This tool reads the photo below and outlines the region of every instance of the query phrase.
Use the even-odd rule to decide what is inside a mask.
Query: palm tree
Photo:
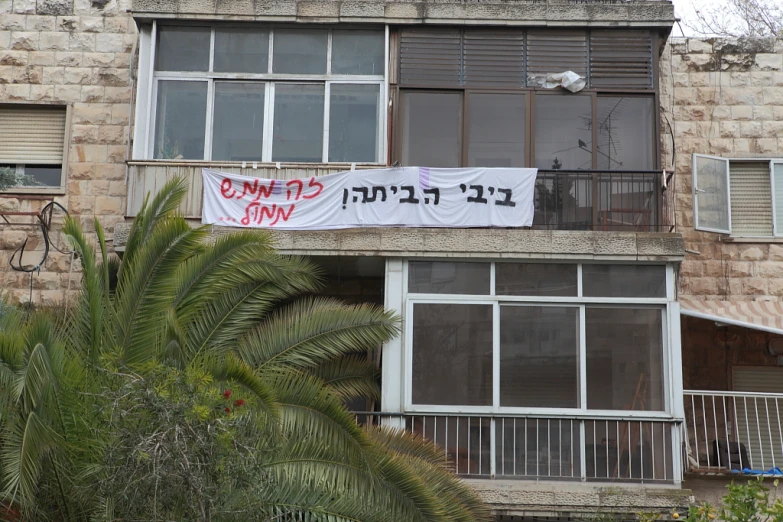
[[[380,429],[363,430],[343,405],[348,398],[378,394],[375,368],[358,355],[398,335],[398,320],[393,314],[371,305],[352,306],[313,296],[320,287],[317,268],[304,258],[278,256],[265,232],[239,232],[211,239],[206,228],[192,228],[176,211],[187,189],[183,180],[176,178],[145,204],[131,227],[122,260],[109,255],[102,228],[96,219],[97,253],[77,221],[69,219],[64,228],[82,265],[82,287],[76,307],[62,320],[40,312],[28,317],[13,311],[0,314],[0,502],[31,519],[86,520],[184,520],[473,521],[490,520],[489,512],[472,490],[448,472],[442,452],[410,434]]]

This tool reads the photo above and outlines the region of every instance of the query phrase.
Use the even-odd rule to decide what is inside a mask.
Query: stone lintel
[[[505,229],[360,228],[356,229],[317,231],[287,231],[275,230],[271,232],[278,248],[282,253],[296,255],[470,258],[593,260],[637,262],[680,262],[684,256],[684,244],[681,234],[656,233],[568,231]],[[114,243],[118,251],[123,251],[129,223],[116,225]],[[225,234],[237,229],[214,226],[214,234]]]
[[[572,27],[641,27],[669,31],[675,20],[672,2],[666,0],[642,0],[623,2],[611,0],[595,0],[591,2],[565,2],[561,0],[529,0],[480,2],[475,0],[451,1],[351,0],[133,0],[133,16],[140,21],[159,19],[274,22],[330,23],[422,24],[445,25],[498,25]]]

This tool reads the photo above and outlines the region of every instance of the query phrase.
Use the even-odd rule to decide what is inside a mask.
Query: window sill
[[[720,240],[724,242],[743,243],[783,243],[783,237],[755,236],[723,236]]]
[[[51,199],[55,197],[67,195],[64,187],[48,187],[46,188],[41,188],[17,189],[4,191],[0,191],[0,197],[23,199]]]
[[[278,168],[278,162],[254,162],[250,161],[242,162],[198,160],[141,159],[137,160],[129,160],[125,163],[130,166],[184,166],[218,168],[220,167],[231,168],[259,169],[266,168]],[[279,168],[314,168],[319,167],[335,169],[343,168],[350,171],[352,164],[357,168],[385,168],[388,166],[384,163],[347,163],[341,162],[329,163],[317,162],[307,163],[285,162],[279,162]]]

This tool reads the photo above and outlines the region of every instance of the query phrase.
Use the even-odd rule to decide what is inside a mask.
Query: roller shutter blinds
[[[462,74],[461,51],[461,31],[457,29],[434,29],[430,30],[416,29],[410,29],[401,31],[400,40],[400,83],[412,85],[460,85]]]
[[[463,48],[464,76],[465,84],[469,86],[481,86],[520,87],[525,85],[524,70],[524,35],[521,31],[507,30],[466,30],[464,34]]]
[[[634,31],[524,30],[503,28],[486,29],[470,28],[405,28],[400,31],[400,83],[404,85],[439,86],[485,86],[506,87],[541,86],[548,74],[572,71],[585,78],[590,77],[591,87],[653,89],[653,35],[648,31]]]
[[[566,31],[537,30],[527,32],[527,74],[529,86],[543,84],[543,80],[548,74],[572,71],[583,77],[587,77],[588,66],[587,59],[587,33],[583,31]]]
[[[772,200],[769,164],[768,160],[763,162],[758,161],[748,162],[730,161],[729,167],[730,171],[731,211],[732,235],[743,236],[773,236]]]
[[[61,164],[63,160],[63,153],[65,137],[66,112],[65,108],[0,107],[0,164]]]
[[[735,416],[733,429],[737,434],[737,440],[746,446],[752,469],[764,470],[783,466],[783,421],[780,416],[783,412],[783,398],[771,398],[757,397],[753,399],[749,398],[741,399],[737,397],[734,404]],[[733,372],[733,387],[735,391],[783,394],[783,368],[769,367],[734,367]]]
[[[590,36],[590,86],[598,88],[607,87],[653,88],[653,46],[651,33],[644,31],[591,31]]]

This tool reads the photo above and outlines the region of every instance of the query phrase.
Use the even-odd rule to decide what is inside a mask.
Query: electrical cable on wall
[[[19,272],[28,273],[30,278],[29,291],[29,302],[32,303],[33,275],[36,272],[40,274],[41,269],[48,257],[51,248],[63,254],[72,254],[72,252],[64,250],[62,245],[57,242],[51,240],[52,218],[56,209],[60,210],[65,216],[69,215],[67,211],[63,206],[56,202],[52,201],[43,207],[40,213],[40,227],[44,243],[44,249],[40,260],[34,265],[23,265],[22,260],[24,256],[29,237],[25,239],[21,246],[14,251],[9,260],[9,264],[12,270]]]

